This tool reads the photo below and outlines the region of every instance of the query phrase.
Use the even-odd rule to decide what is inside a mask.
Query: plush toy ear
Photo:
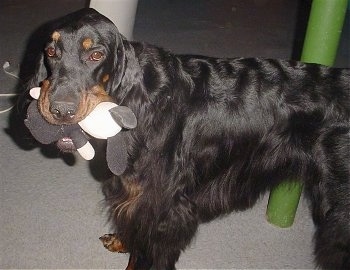
[[[29,92],[31,97],[37,100],[38,99],[39,99],[41,88],[39,87],[35,87],[31,89],[30,90]]]
[[[125,106],[117,106],[109,110],[110,113],[115,122],[120,126],[124,128],[131,129],[135,128],[137,125],[137,121],[136,117],[132,111],[131,110],[131,109]]]
[[[126,136],[125,132],[121,132],[116,135],[107,139],[107,143],[106,158],[108,166],[112,173],[116,175],[121,175],[125,170],[127,166],[127,158],[128,156],[127,151]]]

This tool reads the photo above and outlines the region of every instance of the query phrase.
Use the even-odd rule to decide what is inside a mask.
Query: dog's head
[[[47,121],[53,124],[67,124],[79,122],[93,110],[98,103],[110,100],[110,95],[118,86],[121,82],[125,64],[125,51],[122,37],[113,23],[105,17],[92,9],[83,9],[59,19],[54,23],[48,37],[48,42],[44,48],[33,79],[31,85],[36,86],[41,85],[41,94],[38,102],[40,111]]]

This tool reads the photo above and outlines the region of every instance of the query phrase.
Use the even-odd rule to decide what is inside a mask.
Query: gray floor
[[[10,119],[10,113],[2,113],[0,117],[0,244],[0,268],[110,268],[121,269],[126,266],[128,256],[106,252],[97,238],[110,230],[101,203],[103,198],[97,181],[87,162],[78,158],[73,163],[58,154],[50,154],[44,149],[26,147],[13,139]],[[295,18],[301,13],[297,11],[297,1],[279,0],[222,0],[202,1],[140,0],[134,31],[134,39],[146,41],[168,48],[174,52],[230,57],[235,56],[255,56],[275,58],[291,58],[295,41],[296,26],[300,23]],[[305,200],[301,201],[294,226],[289,229],[278,229],[268,224],[265,219],[266,195],[253,209],[240,213],[235,213],[214,222],[201,226],[196,238],[176,266],[183,269],[239,269],[254,268],[277,269],[313,269],[312,244],[313,227]],[[20,63],[30,34],[42,23],[84,6],[85,1],[79,0],[30,0],[0,0],[0,64],[8,60],[14,65]],[[349,36],[347,27],[341,44],[337,62],[337,66],[349,66]],[[16,81],[0,71],[0,94],[15,92]],[[0,96],[0,111],[8,105],[9,100]]]

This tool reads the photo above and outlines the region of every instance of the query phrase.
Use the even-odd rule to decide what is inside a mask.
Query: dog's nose
[[[68,119],[66,120],[72,119],[75,115],[77,108],[77,107],[74,102],[57,101],[52,102],[52,103],[50,107],[50,111],[55,118],[61,120],[63,120]]]

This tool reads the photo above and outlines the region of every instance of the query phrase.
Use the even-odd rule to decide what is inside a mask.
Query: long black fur
[[[124,173],[105,182],[103,188],[110,211],[110,217],[115,226],[116,233],[126,248],[155,269],[173,269],[181,253],[188,245],[195,234],[199,224],[232,212],[252,207],[261,195],[286,179],[300,179],[309,198],[316,227],[315,240],[316,265],[323,268],[350,269],[350,158],[349,154],[350,74],[348,69],[336,69],[313,64],[268,59],[246,58],[220,59],[201,56],[177,55],[150,45],[125,40],[110,21],[93,10],[87,9],[73,14],[62,20],[61,28],[80,34],[94,31],[99,37],[98,42],[108,53],[105,60],[82,78],[71,77],[57,78],[56,65],[40,65],[38,74],[47,74],[34,80],[34,85],[49,75],[48,80],[72,85],[86,87],[99,82],[104,70],[113,75],[105,89],[117,103],[130,107],[138,119],[138,127],[128,132],[128,167]],[[76,69],[82,68],[77,62]]]

